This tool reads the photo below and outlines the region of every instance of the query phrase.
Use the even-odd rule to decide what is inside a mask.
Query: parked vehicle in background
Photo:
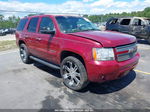
[[[38,15],[36,16],[26,17],[21,20],[17,28],[16,35],[16,40],[20,50],[20,57],[24,63],[29,63],[33,60],[37,61],[48,66],[56,69],[60,69],[60,72],[63,79],[64,84],[69,88],[73,90],[80,90],[87,86],[88,82],[103,82],[117,79],[125,75],[136,67],[139,59],[139,53],[137,52],[136,37],[129,35],[120,33],[107,31],[100,31],[95,25],[85,18],[79,16],[57,15]]]
[[[4,29],[0,29],[0,36],[2,36],[6,35],[5,30]]]
[[[16,30],[15,28],[9,28],[6,34],[14,34]]]
[[[16,30],[15,28],[8,28],[4,30],[5,32],[5,34],[14,34]]]
[[[14,34],[16,30],[15,28],[9,28],[5,29],[0,29],[0,36],[3,36],[9,34]]]
[[[106,22],[103,22],[99,23],[94,23],[101,31],[105,31],[106,29]]]
[[[107,30],[106,29],[106,22],[102,22],[101,24],[100,22],[99,28],[103,31]]]
[[[139,17],[125,17],[123,18],[113,18],[109,19],[106,25],[106,30],[116,31],[129,34],[136,36],[136,37],[148,40],[149,44],[150,42],[150,20],[149,18]]]

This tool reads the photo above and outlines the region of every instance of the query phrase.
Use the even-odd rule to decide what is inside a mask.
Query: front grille
[[[134,43],[132,44],[126,45],[118,47],[115,48],[116,52],[117,61],[120,61],[118,62],[128,60],[132,58],[136,55],[137,51],[137,47],[136,43]]]

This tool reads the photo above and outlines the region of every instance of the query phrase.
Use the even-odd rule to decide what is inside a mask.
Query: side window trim
[[[28,20],[25,26],[24,31],[27,32],[28,32],[27,29],[30,22],[30,18],[28,18]]]

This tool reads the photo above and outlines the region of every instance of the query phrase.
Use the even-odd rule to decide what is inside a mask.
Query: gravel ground
[[[15,35],[13,34],[14,35],[9,34],[8,35],[2,36],[0,36],[0,41],[13,40],[15,40]]]

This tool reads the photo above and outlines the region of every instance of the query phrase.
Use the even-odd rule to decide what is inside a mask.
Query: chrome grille
[[[128,60],[134,57],[137,52],[137,47],[136,43],[132,43],[134,44],[125,45],[125,46],[116,47],[115,50],[116,48],[116,53],[117,61],[123,61]]]

